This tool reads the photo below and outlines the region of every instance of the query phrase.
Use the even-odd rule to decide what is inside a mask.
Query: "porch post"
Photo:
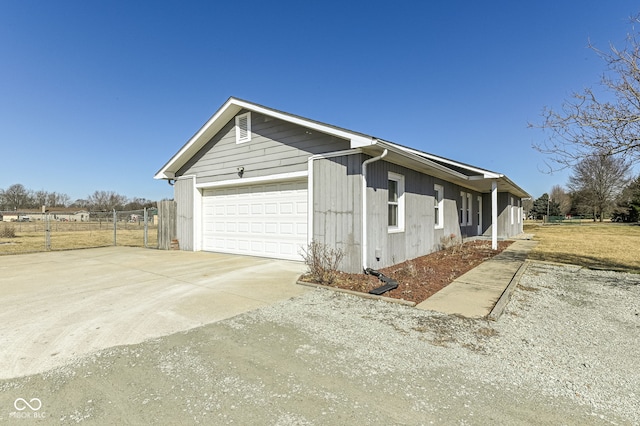
[[[491,201],[491,227],[492,249],[497,250],[498,246],[497,242],[498,210],[498,201],[497,180],[492,180]]]

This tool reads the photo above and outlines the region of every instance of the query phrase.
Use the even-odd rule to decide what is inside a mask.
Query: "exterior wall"
[[[332,158],[315,160],[313,166],[313,206],[309,206],[313,211],[313,240],[342,250],[345,254],[340,268],[344,271],[354,273],[362,272],[361,259],[362,224],[361,177],[362,162],[366,158],[361,154],[356,154]]]
[[[237,167],[243,167],[245,178],[303,171],[307,171],[307,160],[310,155],[347,149],[350,142],[297,125],[253,112],[251,112],[251,127],[252,137],[249,142],[237,144],[235,136],[235,119],[230,120],[189,162],[178,171],[177,176],[188,175],[195,175],[199,184],[234,179],[239,179]],[[238,114],[244,114],[245,109]]]
[[[195,250],[194,219],[194,212],[195,206],[194,199],[195,177],[191,176],[178,179],[175,183],[174,188],[174,198],[177,204],[177,218],[176,237],[178,241],[180,249],[190,251]]]
[[[477,231],[477,208],[477,193],[443,180],[382,160],[369,164],[367,171],[367,237],[368,241],[367,266],[375,269],[379,269],[424,255],[440,249],[442,237],[453,234],[458,237],[475,235]],[[390,232],[388,228],[388,183],[389,171],[404,176],[404,232]],[[458,216],[461,191],[470,192],[473,200],[472,217],[472,225],[461,228]],[[444,188],[443,201],[443,227],[435,229],[434,184],[440,184]]]
[[[478,236],[478,196],[483,195],[482,217],[483,225],[482,230],[490,232],[489,224],[491,219],[490,194],[481,194],[437,178],[382,160],[369,164],[367,171],[367,266],[376,270],[440,250],[442,238],[452,234],[458,237]],[[344,250],[345,256],[341,265],[341,271],[355,273],[362,272],[362,201],[361,197],[362,179],[362,162],[370,157],[363,154],[357,154],[313,161],[313,240]],[[388,175],[389,171],[404,176],[404,232],[388,232]],[[461,192],[470,193],[472,198],[472,224],[460,226],[459,214],[461,203]],[[443,228],[435,228],[434,184],[443,186]]]
[[[509,193],[498,192],[498,230],[497,235],[499,239],[507,239],[522,233],[523,231],[523,217],[521,209],[521,202],[520,198]],[[487,228],[483,235],[491,236],[491,194],[485,194],[483,202],[488,204]]]

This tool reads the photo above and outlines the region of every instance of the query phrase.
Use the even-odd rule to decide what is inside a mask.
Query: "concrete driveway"
[[[200,252],[163,251],[123,247],[104,248],[31,254],[0,257],[0,379],[37,373],[62,364],[74,357],[112,346],[138,343],[148,339],[170,334],[228,318],[253,309],[302,294],[307,288],[295,285],[296,278],[306,269],[303,263],[250,257]]]

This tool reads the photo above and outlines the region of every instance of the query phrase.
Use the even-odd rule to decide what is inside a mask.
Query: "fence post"
[[[148,212],[146,206],[144,209],[144,216],[143,214],[144,220],[144,247],[147,248],[148,248]]]
[[[171,249],[171,241],[176,238],[176,230],[177,214],[175,201],[164,200],[159,202],[158,203],[158,248],[162,250],[167,250]]]
[[[113,245],[116,246],[117,244],[117,214],[115,208],[113,210]]]
[[[46,212],[45,217],[45,251],[49,251],[51,248],[51,233],[50,214]]]

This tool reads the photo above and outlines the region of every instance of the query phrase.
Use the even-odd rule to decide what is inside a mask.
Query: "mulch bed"
[[[397,281],[399,287],[384,294],[384,296],[419,303],[431,296],[474,267],[498,254],[508,247],[513,241],[499,241],[497,250],[492,250],[490,241],[478,240],[458,245],[389,267],[380,270],[384,275]],[[337,279],[329,286],[366,293],[384,284],[377,278],[371,275],[338,273]],[[302,281],[312,282],[309,276],[303,276]]]

